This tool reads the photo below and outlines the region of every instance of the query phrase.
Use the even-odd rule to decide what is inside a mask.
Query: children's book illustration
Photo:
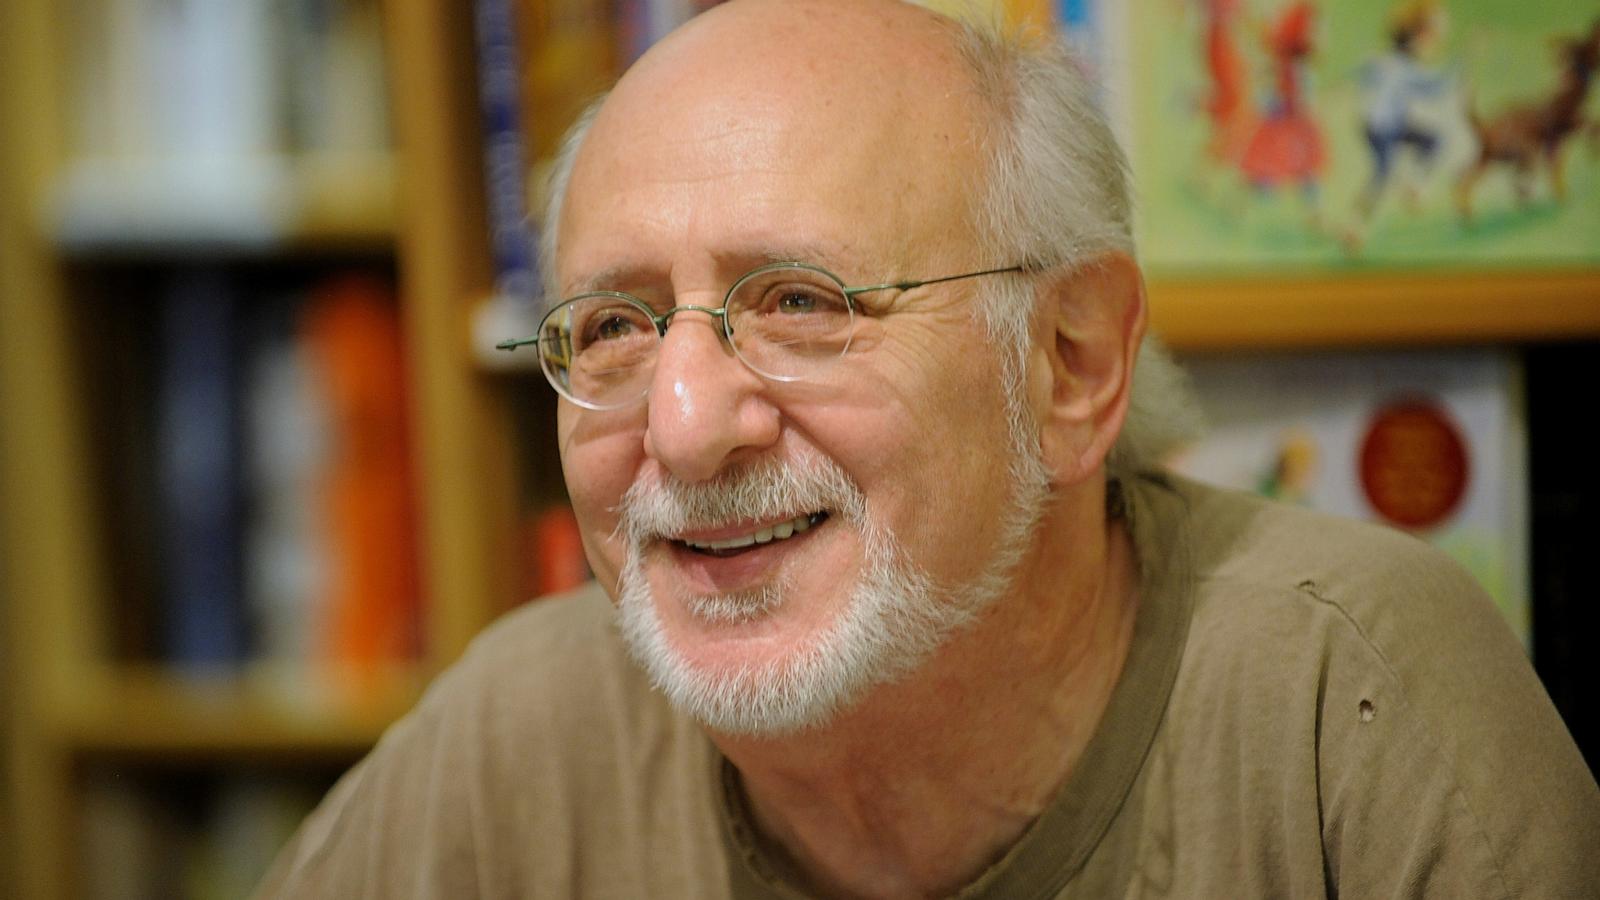
[[[1583,266],[1600,262],[1600,99],[1592,86],[1600,59],[1600,2],[1571,0],[1534,4],[1497,0],[1134,0],[1126,17],[1127,83],[1132,109],[1131,151],[1139,194],[1141,252],[1155,270],[1258,270],[1262,267],[1396,268],[1447,265],[1520,267]]]
[[[1380,351],[1204,357],[1186,360],[1210,431],[1205,438],[1174,458],[1172,466],[1186,475],[1344,516],[1365,519],[1412,533],[1447,552],[1476,576],[1525,643],[1529,635],[1527,433],[1522,405],[1521,370],[1514,356],[1502,351],[1456,349],[1424,352]]]

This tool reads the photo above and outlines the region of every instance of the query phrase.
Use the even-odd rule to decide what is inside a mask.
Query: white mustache
[[[709,481],[689,484],[666,474],[657,479],[635,481],[616,508],[619,514],[618,531],[634,548],[661,538],[672,538],[691,530],[722,527],[735,522],[791,517],[826,511],[856,522],[865,522],[865,497],[839,465],[817,453],[790,462],[769,458],[722,473]]]

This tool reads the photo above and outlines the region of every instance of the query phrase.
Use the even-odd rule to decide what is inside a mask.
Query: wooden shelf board
[[[420,696],[426,676],[420,667],[316,677],[311,672],[252,672],[187,675],[154,667],[103,667],[47,711],[46,730],[52,740],[69,751],[150,753],[168,756],[197,756],[265,753],[279,755],[358,754],[371,746],[392,722],[411,708]]]
[[[333,245],[337,244],[392,245],[396,239],[398,226],[398,167],[393,155],[364,157],[304,157],[297,163],[297,177],[300,187],[300,208],[290,239],[297,244]]]
[[[1149,288],[1152,327],[1168,345],[1183,350],[1232,350],[1477,342],[1512,342],[1600,337],[1600,271],[1585,270],[1525,272],[1456,270],[1448,273],[1211,279],[1151,279]]]
[[[341,156],[264,156],[250,159],[189,162],[170,159],[82,159],[68,165],[59,176],[44,228],[62,252],[73,255],[98,255],[277,252],[287,248],[392,246],[396,233],[396,165],[389,153]]]

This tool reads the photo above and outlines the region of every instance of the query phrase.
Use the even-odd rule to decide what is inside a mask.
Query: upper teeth
[[[764,527],[745,535],[721,540],[699,541],[687,539],[683,542],[692,548],[713,550],[736,549],[770,542],[775,539],[782,540],[809,529],[813,525],[811,516],[802,515],[788,521]]]

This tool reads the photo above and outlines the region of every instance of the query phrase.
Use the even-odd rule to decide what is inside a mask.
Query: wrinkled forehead
[[[899,3],[754,0],[719,6],[651,51],[619,83],[597,117],[574,164],[564,216],[619,211],[636,198],[640,187],[701,185],[707,197],[725,201],[718,189],[828,206],[842,221],[896,220],[905,239],[928,239],[913,223],[936,229],[970,231],[971,209],[980,177],[980,155],[990,118],[958,47],[955,25],[920,9]]]

